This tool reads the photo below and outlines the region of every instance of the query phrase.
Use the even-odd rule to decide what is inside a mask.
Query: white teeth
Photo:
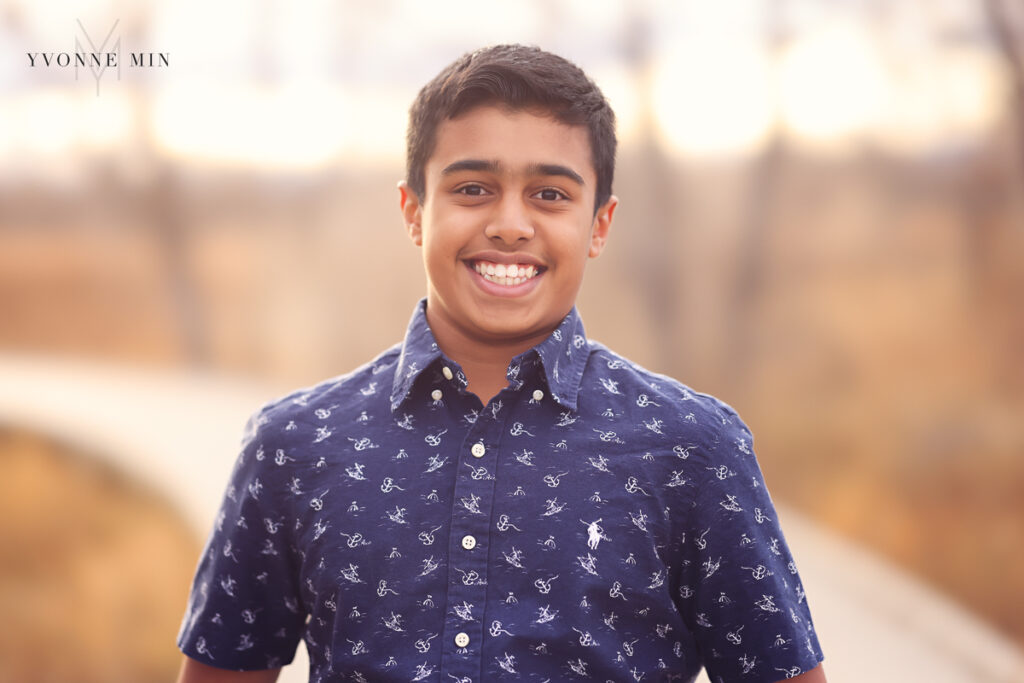
[[[485,279],[493,283],[504,286],[515,286],[523,283],[539,274],[539,269],[532,265],[522,264],[499,264],[481,261],[477,261],[472,267]]]

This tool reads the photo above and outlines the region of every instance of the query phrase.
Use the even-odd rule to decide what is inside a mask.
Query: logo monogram
[[[117,68],[117,79],[120,80],[121,74],[121,63],[120,58],[121,40],[120,35],[108,51],[107,45],[119,23],[119,19],[115,21],[101,44],[98,48],[80,20],[76,20],[82,34],[89,45],[90,51],[86,53],[78,37],[75,38],[75,49],[76,53],[75,68],[75,79],[78,80],[79,66],[79,61],[87,61],[76,59],[80,55],[87,54],[95,59],[88,60],[89,68],[95,80],[97,97],[100,92],[100,80],[108,67],[113,66]],[[101,54],[105,54],[106,59],[102,61],[98,58]]]

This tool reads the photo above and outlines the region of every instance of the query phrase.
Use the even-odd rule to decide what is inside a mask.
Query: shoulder
[[[321,426],[335,422],[342,416],[359,415],[362,411],[373,410],[380,405],[387,405],[401,348],[397,343],[384,351],[375,358],[349,372],[291,392],[268,401],[250,418],[246,433],[246,440],[272,441],[282,446],[294,442],[309,430],[302,428],[315,424]]]
[[[689,420],[726,426],[735,423],[742,423],[736,411],[728,404],[715,396],[695,390],[673,377],[652,371],[624,357],[600,343],[590,340],[589,344],[591,349],[584,375],[584,382],[598,382],[602,386],[614,386],[626,396],[632,395],[639,403],[650,405],[656,401],[660,407],[668,407],[692,416]]]
[[[674,437],[677,442],[693,445],[700,444],[705,454],[710,450],[718,451],[720,446],[741,451],[749,449],[752,438],[749,428],[730,405],[715,396],[695,390],[673,377],[652,371],[622,356],[598,342],[589,340],[590,353],[583,377],[583,394],[594,389],[607,396],[614,395],[623,406],[622,420],[631,420],[639,427],[656,424],[666,438]]]

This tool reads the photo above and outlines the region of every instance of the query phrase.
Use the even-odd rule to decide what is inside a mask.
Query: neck
[[[426,313],[428,323],[439,347],[444,354],[459,364],[467,378],[468,390],[476,394],[484,406],[507,385],[506,373],[509,364],[514,357],[544,341],[550,335],[551,330],[520,338],[488,340],[477,337],[447,320],[441,315],[432,315],[429,304]]]

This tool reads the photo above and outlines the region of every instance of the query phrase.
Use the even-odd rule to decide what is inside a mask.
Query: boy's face
[[[425,165],[425,191],[422,203],[404,183],[400,184],[401,206],[410,237],[422,247],[428,286],[428,320],[437,333],[439,325],[474,343],[533,344],[549,335],[575,303],[587,258],[598,256],[604,245],[617,201],[614,196],[594,213],[596,181],[587,131],[583,126],[569,126],[547,116],[483,105],[439,125],[434,152]]]

